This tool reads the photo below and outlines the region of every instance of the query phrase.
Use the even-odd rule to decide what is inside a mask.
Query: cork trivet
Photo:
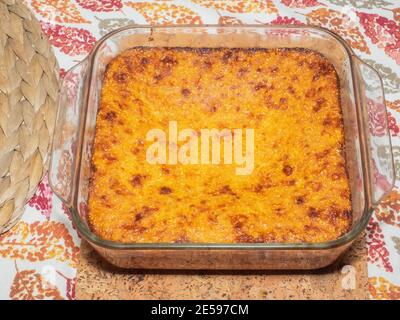
[[[115,268],[102,259],[86,242],[82,242],[80,261],[78,266],[77,293],[77,299],[239,299],[367,299],[367,267],[365,243],[364,236],[361,236],[339,262],[332,266],[322,270],[314,271],[237,271],[233,272],[225,271],[166,271],[132,270],[128,271]]]

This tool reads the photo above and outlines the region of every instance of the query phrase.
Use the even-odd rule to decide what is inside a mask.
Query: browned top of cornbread
[[[135,48],[124,52],[110,62],[105,73],[97,121],[89,202],[89,218],[92,230],[102,238],[122,242],[195,242],[218,243],[254,242],[319,242],[336,239],[349,230],[352,218],[349,187],[343,154],[344,140],[337,73],[326,58],[315,52],[302,49],[239,49]],[[192,128],[198,132],[204,128],[254,128],[254,169],[250,175],[235,175],[236,164],[227,165],[195,164],[188,165],[150,164],[146,161],[146,150],[152,142],[145,141],[148,130],[158,128],[168,132],[169,121],[176,121],[179,129]]]

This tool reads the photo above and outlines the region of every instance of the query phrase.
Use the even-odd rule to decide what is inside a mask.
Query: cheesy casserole
[[[105,71],[96,127],[89,198],[89,220],[92,230],[103,239],[127,243],[161,243],[182,242],[215,243],[270,242],[296,243],[301,242],[322,242],[336,239],[348,231],[352,222],[350,192],[344,157],[344,136],[337,74],[332,64],[323,56],[313,51],[304,49],[156,48],[139,47],[125,51],[110,62]],[[197,133],[206,128],[254,128],[254,169],[250,175],[235,175],[236,164],[151,164],[146,161],[146,151],[151,143],[145,139],[148,131],[155,128],[167,131],[169,121],[175,121],[180,128],[193,128]]]

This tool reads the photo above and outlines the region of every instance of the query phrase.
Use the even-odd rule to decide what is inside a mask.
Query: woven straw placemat
[[[49,153],[56,114],[56,106],[58,91],[58,69],[55,57],[48,41],[43,34],[39,23],[32,15],[30,11],[19,1],[9,0],[0,0],[0,233],[6,231],[16,223],[22,214],[24,205],[34,193],[38,184],[46,172],[49,160]]]

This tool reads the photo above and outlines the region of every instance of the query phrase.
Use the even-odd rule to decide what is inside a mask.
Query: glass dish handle
[[[49,179],[50,185],[55,194],[63,200],[67,205],[71,204],[73,189],[76,184],[74,183],[77,173],[76,160],[79,142],[80,123],[81,119],[84,94],[84,87],[88,63],[87,59],[81,62],[72,68],[64,75],[60,90],[59,102],[54,135],[49,172]]]
[[[360,100],[363,112],[362,112],[365,142],[364,143],[366,153],[368,157],[365,163],[369,181],[370,191],[369,204],[371,208],[375,208],[384,197],[393,189],[395,181],[395,173],[390,134],[389,125],[384,95],[382,79],[376,70],[358,58],[355,58],[355,63],[358,68],[358,73],[361,79],[361,93]]]

